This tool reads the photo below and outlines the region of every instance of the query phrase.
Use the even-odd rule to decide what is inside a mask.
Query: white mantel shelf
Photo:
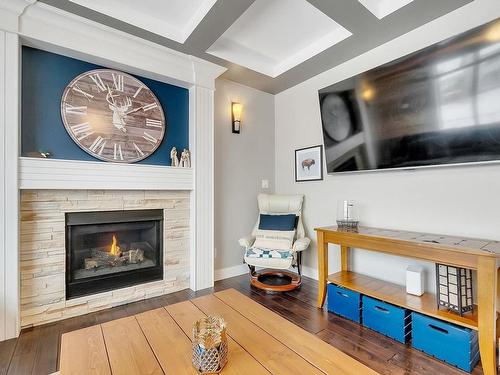
[[[23,190],[30,189],[74,189],[117,190],[193,190],[194,182],[194,175],[192,168],[179,168],[167,166],[154,166],[138,164],[127,164],[85,161],[79,161],[37,158],[19,157],[19,189]]]

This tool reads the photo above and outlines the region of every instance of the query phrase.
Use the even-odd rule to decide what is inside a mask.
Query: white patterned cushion
[[[245,256],[251,258],[277,259],[287,259],[292,257],[292,253],[288,250],[282,251],[271,249],[252,247],[247,250]]]
[[[265,230],[257,230],[255,235],[256,239],[253,246],[257,248],[273,249],[280,250],[289,250],[292,248],[293,240],[295,235],[295,231],[287,231]]]

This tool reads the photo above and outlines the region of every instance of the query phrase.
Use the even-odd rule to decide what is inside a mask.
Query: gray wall
[[[275,119],[274,104],[274,96],[230,81],[220,79],[216,81],[215,104],[215,246],[216,250],[215,265],[215,270],[242,267],[243,250],[238,244],[238,239],[250,233],[256,221],[258,213],[256,197],[261,192],[274,192],[275,162],[275,150],[274,123]],[[231,129],[231,101],[243,103],[242,125],[241,134],[232,134]],[[264,178],[269,181],[269,189],[261,189],[261,182]]]

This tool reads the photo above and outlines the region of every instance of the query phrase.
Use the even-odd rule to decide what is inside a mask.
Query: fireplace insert
[[[147,282],[163,279],[163,210],[159,209],[149,210],[89,212],[66,213],[66,299],[112,290]]]

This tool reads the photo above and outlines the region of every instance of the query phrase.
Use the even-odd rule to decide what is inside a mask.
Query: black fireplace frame
[[[163,229],[164,215],[162,209],[148,209],[143,210],[104,211],[94,212],[73,212],[65,214],[66,242],[65,240],[66,256],[66,300],[99,293],[154,281],[163,280]],[[72,227],[80,225],[136,222],[139,221],[158,221],[156,229],[159,246],[157,266],[134,270],[130,270],[76,280],[72,280],[71,271],[71,233]]]

